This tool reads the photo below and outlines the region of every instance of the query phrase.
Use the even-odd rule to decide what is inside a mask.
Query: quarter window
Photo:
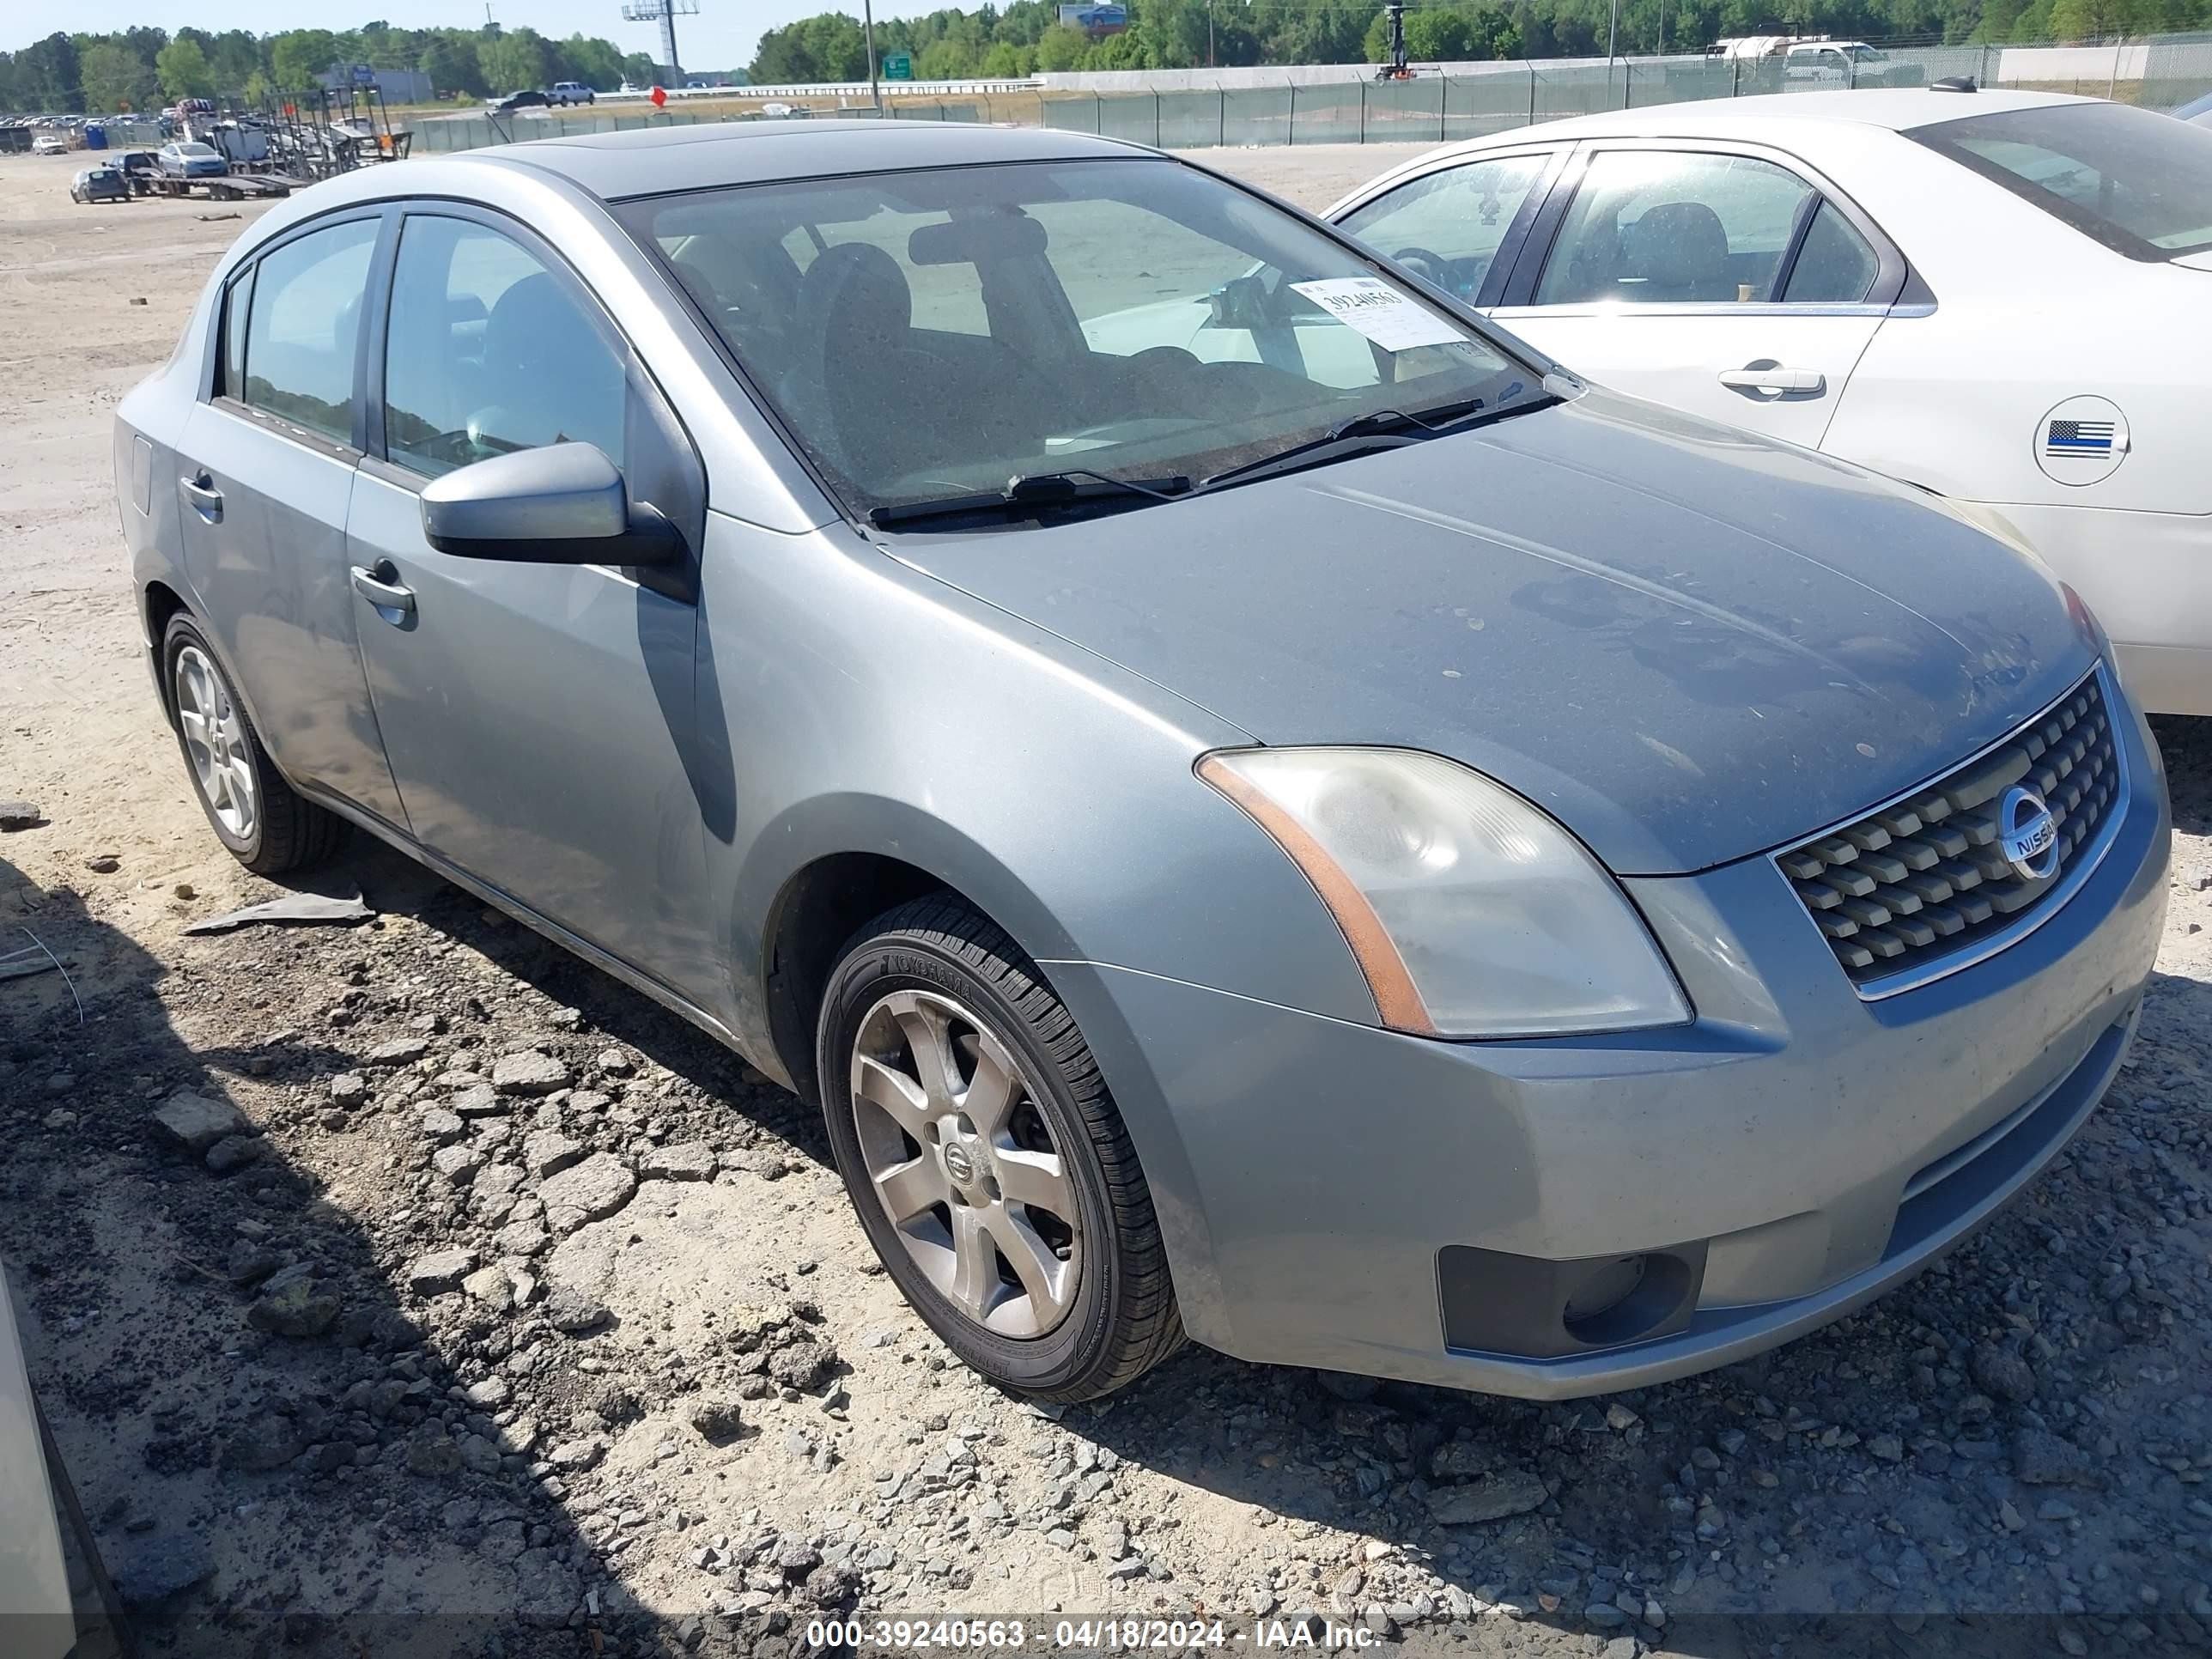
[[[1540,277],[1534,301],[1538,305],[1606,303],[1691,304],[1760,302],[1773,300],[1778,271],[1802,214],[1815,194],[1803,180],[1776,164],[1706,152],[1601,151],[1591,160]]]
[[[361,312],[379,222],[368,219],[339,224],[285,244],[260,258],[252,286],[244,374],[245,402],[256,409],[339,441],[351,443]]]
[[[1789,276],[1783,298],[1788,302],[1804,304],[1856,304],[1864,301],[1879,271],[1879,259],[1875,251],[1832,202],[1820,204]]]
[[[618,466],[625,465],[626,374],[623,362],[599,320],[587,314],[574,291],[537,256],[505,234],[466,220],[416,214],[404,222],[393,277],[386,350],[385,438],[390,460],[431,477],[493,456],[568,441],[592,443]]]
[[[1345,219],[1343,227],[1372,246],[1470,303],[1477,297],[1514,220],[1550,162],[1550,156],[1534,154],[1485,160],[1423,176],[1364,205]]]

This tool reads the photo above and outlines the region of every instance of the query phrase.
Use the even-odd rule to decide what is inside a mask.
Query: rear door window
[[[336,225],[286,243],[259,258],[252,287],[244,374],[244,402],[258,410],[314,433],[349,445],[353,441],[354,392],[363,298],[380,222],[365,218]]]
[[[1747,156],[1688,151],[1601,150],[1591,159],[1540,278],[1533,302],[1538,305],[1752,303],[1774,301],[1781,264],[1815,192],[1803,179],[1777,164]]]

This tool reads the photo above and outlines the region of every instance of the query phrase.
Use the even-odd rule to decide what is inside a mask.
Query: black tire
[[[962,1361],[1000,1386],[1030,1397],[1066,1403],[1096,1399],[1129,1385],[1175,1352],[1184,1340],[1160,1230],[1135,1151],[1097,1064],[1070,1013],[1006,933],[959,901],[942,896],[912,901],[869,922],[847,945],[824,989],[817,1029],[817,1065],[830,1143],[855,1211],[887,1271],[915,1310]],[[913,1260],[872,1190],[860,1145],[849,1079],[863,1019],[883,996],[904,988],[935,992],[971,1010],[1022,1062],[1036,1085],[1028,1091],[1075,1190],[1085,1243],[1072,1304],[1060,1322],[1038,1337],[1013,1339],[983,1328],[937,1288]]]
[[[258,874],[270,876],[307,868],[326,859],[343,843],[348,826],[344,820],[299,796],[276,769],[204,634],[189,614],[179,612],[167,623],[161,646],[162,687],[193,791],[219,841],[244,866]],[[242,731],[245,757],[253,776],[257,812],[248,834],[241,836],[223,822],[201,782],[179,713],[178,659],[187,648],[195,649],[210,665]]]

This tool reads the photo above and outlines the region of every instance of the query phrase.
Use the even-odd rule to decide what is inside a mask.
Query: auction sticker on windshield
[[[1385,282],[1370,276],[1291,283],[1291,288],[1383,349],[1395,352],[1425,346],[1463,343],[1467,337],[1455,326]]]

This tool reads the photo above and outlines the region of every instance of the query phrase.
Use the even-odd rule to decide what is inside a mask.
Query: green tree
[[[478,62],[489,92],[502,95],[517,90],[543,88],[548,81],[545,42],[534,30],[525,28],[483,38],[478,46]]]
[[[1411,13],[1406,19],[1405,33],[1409,58],[1431,62],[1463,62],[1471,57],[1474,35],[1466,18],[1455,11],[1425,9]]]
[[[556,48],[560,72],[554,78],[578,80],[599,91],[613,91],[623,77],[623,57],[613,45],[603,39],[587,37],[579,33],[571,35]]]
[[[261,40],[248,31],[234,29],[214,36],[204,47],[210,62],[212,75],[219,88],[240,89],[252,75],[266,68]]]
[[[623,56],[621,62],[622,78],[639,87],[650,86],[658,78],[659,68],[649,53],[632,52]]]
[[[924,47],[915,62],[914,71],[917,79],[933,81],[973,79],[978,72],[979,62],[974,47],[967,42],[940,38]]]
[[[269,42],[271,73],[276,84],[288,88],[304,88],[315,85],[317,77],[328,71],[332,65],[346,60],[340,37],[328,30],[317,28],[290,31],[274,35]]]
[[[82,111],[85,107],[79,50],[69,34],[58,32],[25,48],[15,55],[18,84],[24,108],[33,111],[59,112]]]
[[[2051,10],[2049,25],[2051,34],[2062,41],[2093,40],[2121,33],[2126,21],[2118,0],[2055,0]]]
[[[482,97],[488,88],[480,67],[477,42],[471,36],[458,30],[439,30],[420,50],[416,66],[430,81],[434,92],[441,95],[463,94],[472,97]]]
[[[161,49],[155,63],[161,89],[172,100],[210,96],[216,90],[213,69],[202,46],[194,39],[180,36]]]
[[[1064,72],[1080,69],[1091,49],[1090,41],[1083,31],[1070,25],[1057,25],[1043,33],[1037,44],[1036,64],[1040,72]]]
[[[160,82],[150,62],[120,41],[101,39],[87,46],[79,56],[79,70],[84,104],[88,112],[142,111],[160,106]]]

